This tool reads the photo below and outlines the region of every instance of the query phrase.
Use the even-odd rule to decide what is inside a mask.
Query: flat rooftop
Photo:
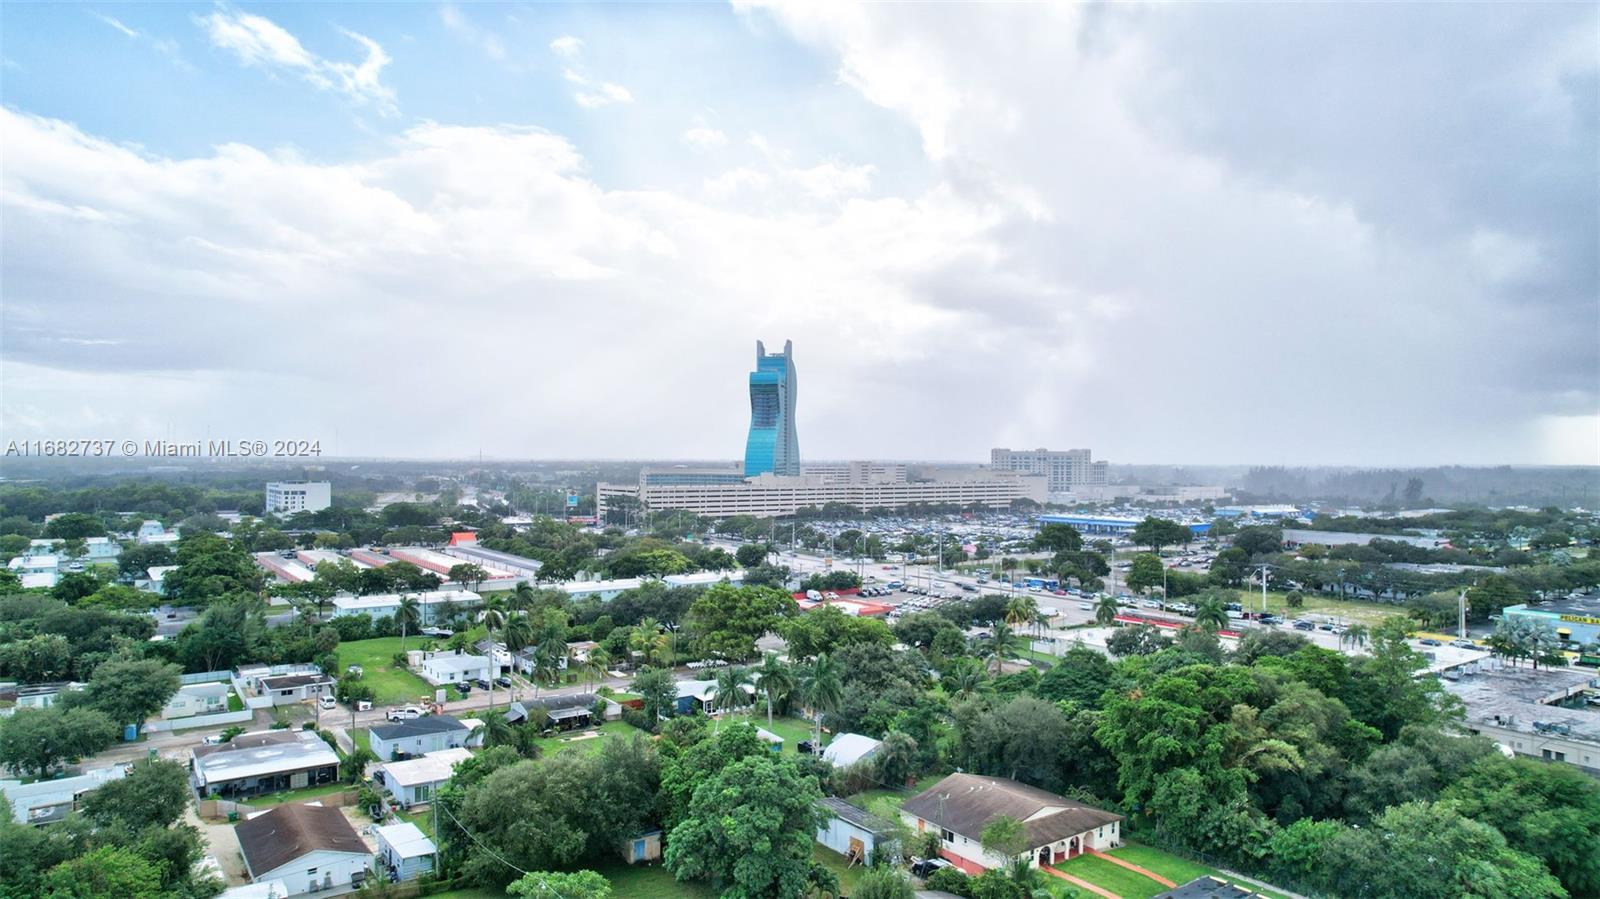
[[[1595,673],[1577,669],[1533,669],[1527,666],[1493,668],[1485,666],[1462,668],[1459,679],[1442,679],[1441,683],[1447,691],[1461,699],[1466,708],[1466,723],[1471,724],[1488,724],[1535,734],[1535,722],[1567,725],[1571,738],[1600,743],[1600,713],[1583,708],[1567,708],[1550,704],[1583,692],[1597,683]]]
[[[1564,598],[1553,601],[1514,607],[1532,612],[1541,612],[1562,615],[1573,615],[1600,618],[1600,596],[1585,596],[1576,598]]]

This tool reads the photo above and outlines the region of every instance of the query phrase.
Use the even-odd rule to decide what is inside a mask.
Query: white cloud
[[[479,27],[468,21],[455,5],[447,3],[440,8],[441,21],[453,32],[468,42],[477,46],[491,60],[503,63],[507,60],[508,53],[502,38],[493,32]],[[508,17],[510,21],[515,21],[514,17]]]
[[[126,25],[117,18],[98,13],[91,13],[102,22],[130,38],[137,38],[141,35],[138,31]]]
[[[558,55],[564,58],[573,59],[577,58],[581,53],[583,41],[576,37],[569,35],[564,35],[551,41],[550,49]]]
[[[701,123],[694,126],[684,132],[682,138],[685,143],[697,150],[704,151],[726,145],[728,141],[727,136],[721,131]]]
[[[385,115],[394,115],[397,109],[393,90],[382,83],[381,72],[391,59],[377,42],[360,34],[340,28],[341,33],[364,48],[365,58],[357,64],[324,59],[310,52],[290,33],[270,20],[260,16],[222,8],[197,20],[214,46],[232,52],[245,64],[272,70],[288,70],[319,89],[337,91],[359,104],[372,104]]]
[[[613,83],[596,81],[569,67],[563,71],[565,80],[582,88],[572,96],[581,107],[593,109],[618,103],[632,103],[634,98],[626,87]]]

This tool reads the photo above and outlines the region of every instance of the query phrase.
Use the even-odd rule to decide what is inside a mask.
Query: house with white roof
[[[472,756],[466,748],[452,747],[397,761],[385,762],[379,766],[378,780],[394,799],[394,804],[407,809],[414,804],[432,802],[439,788],[450,780],[456,764]]]
[[[497,675],[488,657],[476,655],[435,654],[423,660],[420,673],[422,677],[437,686],[473,681],[481,679],[488,680]]]
[[[78,808],[84,795],[108,782],[124,778],[132,766],[121,764],[105,768],[90,770],[78,776],[25,784],[17,780],[0,780],[0,797],[13,819],[20,823],[41,826],[58,822]]]
[[[835,736],[823,752],[823,758],[837,768],[847,768],[869,759],[875,755],[882,747],[882,741],[867,736],[851,733],[843,733]]]
[[[338,778],[339,758],[330,746],[313,732],[298,730],[276,730],[235,736],[228,744],[196,746],[191,752],[191,777],[200,796],[215,794],[224,798],[246,798],[271,792],[335,783]]]
[[[161,716],[164,720],[187,718],[197,715],[218,713],[228,711],[228,698],[232,689],[230,684],[221,682],[182,685],[162,709]]]
[[[414,824],[409,821],[376,827],[373,832],[378,845],[377,857],[380,867],[387,870],[393,880],[404,881],[415,879],[433,870],[438,847]]]

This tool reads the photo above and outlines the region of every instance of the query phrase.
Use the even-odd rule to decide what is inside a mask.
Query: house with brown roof
[[[282,881],[293,895],[362,886],[374,861],[374,852],[359,836],[338,808],[312,805],[286,804],[252,816],[234,829],[252,882]]]
[[[929,789],[903,803],[900,812],[905,824],[917,833],[935,832],[941,836],[940,855],[971,875],[1007,864],[1007,859],[980,846],[984,829],[997,818],[1008,817],[1022,822],[1026,834],[1030,865],[1053,864],[1095,848],[1101,850],[1120,845],[1120,816],[1010,779],[957,773],[948,776]]]

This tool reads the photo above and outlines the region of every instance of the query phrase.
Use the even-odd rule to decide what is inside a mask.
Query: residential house
[[[436,845],[414,824],[409,821],[375,827],[373,832],[378,845],[377,856],[379,865],[393,880],[401,882],[416,879],[433,871],[437,850]]]
[[[238,669],[236,673],[239,680],[258,695],[270,698],[274,706],[294,704],[314,700],[323,695],[332,695],[337,687],[335,678],[322,672],[316,665],[300,663],[272,666],[258,665]]]
[[[882,742],[864,735],[849,733],[842,733],[834,736],[823,753],[823,759],[837,768],[848,768],[872,758],[881,750]]]
[[[315,732],[299,730],[274,730],[235,736],[228,744],[196,746],[192,751],[191,768],[193,781],[200,796],[216,795],[231,799],[242,799],[277,791],[329,784],[338,781],[339,757]]]
[[[370,749],[379,760],[391,760],[419,756],[447,749],[465,747],[471,731],[464,723],[449,715],[430,715],[411,720],[370,727]]]
[[[451,778],[455,765],[472,756],[467,749],[458,747],[440,750],[401,760],[384,762],[379,767],[378,780],[394,799],[394,804],[407,809],[414,804],[432,802],[439,788]]]
[[[83,796],[106,783],[123,778],[130,770],[130,765],[123,764],[87,771],[79,776],[40,781],[26,784],[17,780],[0,780],[0,801],[4,801],[13,819],[20,823],[40,826],[58,822],[77,809]]]
[[[249,817],[234,829],[250,878],[255,882],[281,880],[290,890],[289,896],[362,886],[374,859],[372,851],[356,832],[342,812],[336,807],[304,804],[285,804]]]
[[[488,657],[476,655],[434,654],[424,659],[420,667],[422,678],[437,686],[490,679],[496,676]]]
[[[161,711],[161,718],[168,720],[192,717],[196,715],[220,713],[228,711],[228,698],[232,691],[231,684],[218,682],[182,685]]]
[[[717,685],[715,680],[684,680],[677,682],[677,695],[676,706],[678,715],[690,714],[696,711],[703,711],[709,714],[714,714],[721,704],[716,697]],[[748,696],[754,696],[755,688],[749,684],[745,684],[741,687]]]
[[[55,704],[63,693],[83,690],[84,684],[76,682],[49,682],[34,684],[10,684],[0,685],[0,699],[10,700],[16,708],[48,708]]]
[[[816,831],[816,841],[854,863],[867,864],[874,860],[874,854],[881,850],[886,853],[898,853],[898,847],[891,845],[895,838],[895,824],[860,809],[837,797],[825,797],[816,804],[824,816],[824,822]]]
[[[1101,850],[1120,845],[1120,816],[1010,779],[958,773],[950,775],[922,793],[905,801],[900,808],[901,819],[917,834],[935,832],[941,836],[940,855],[971,875],[1007,864],[1005,857],[982,848],[980,835],[995,818],[1009,817],[1024,823],[1029,864],[1034,866],[1062,861],[1093,849]]]
[[[1266,899],[1265,894],[1257,892],[1247,886],[1236,884],[1214,876],[1207,875],[1192,880],[1156,895],[1151,899]]]

